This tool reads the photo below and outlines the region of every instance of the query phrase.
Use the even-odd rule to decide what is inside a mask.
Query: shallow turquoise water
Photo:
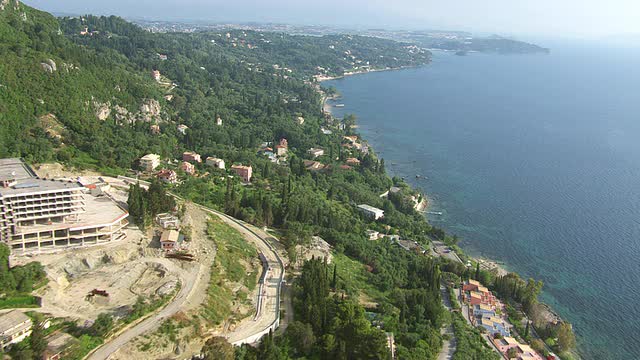
[[[543,298],[574,324],[583,356],[588,359],[640,359],[640,260],[640,70],[640,51],[587,44],[544,44],[552,48],[552,55],[529,55],[507,56],[474,54],[465,58],[436,52],[433,64],[424,68],[366,74],[324,83],[336,87],[343,95],[344,108],[334,108],[334,115],[353,113],[358,116],[361,133],[385,159],[389,171],[406,178],[410,183],[423,189],[432,199],[432,210],[445,212],[443,216],[431,216],[431,221],[463,237],[462,246],[469,252],[505,262],[511,270],[545,281]],[[429,179],[416,179],[417,174]]]

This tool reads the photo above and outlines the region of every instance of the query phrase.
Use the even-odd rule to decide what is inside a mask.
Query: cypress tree
[[[334,263],[333,276],[332,283],[332,287],[335,291],[337,284],[337,264]]]
[[[475,276],[475,280],[479,280],[480,278],[480,272],[479,263],[477,263],[476,268]]]

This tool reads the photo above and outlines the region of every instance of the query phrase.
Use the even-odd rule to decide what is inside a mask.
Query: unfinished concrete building
[[[92,245],[121,239],[125,237],[124,228],[127,224],[128,213],[106,196],[94,196],[87,193],[87,189],[76,181],[56,180],[38,178],[33,170],[20,159],[0,159],[0,241],[7,243],[15,254],[37,252],[69,247]]]

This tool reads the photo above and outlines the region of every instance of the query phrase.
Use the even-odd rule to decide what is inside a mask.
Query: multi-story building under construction
[[[8,244],[14,254],[38,252],[98,244],[121,239],[125,237],[124,227],[128,224],[128,213],[108,197],[90,195],[80,183],[75,181],[43,179],[38,177],[32,169],[19,158],[0,159],[0,241]]]

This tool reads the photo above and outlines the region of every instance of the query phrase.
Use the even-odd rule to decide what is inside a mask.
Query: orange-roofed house
[[[185,161],[183,161],[181,165],[181,169],[186,173],[190,175],[193,175],[195,172],[195,166],[189,162]]]
[[[201,155],[197,153],[193,152],[184,152],[182,158],[183,161],[190,162],[198,162],[198,163],[202,162]]]
[[[240,177],[241,177],[244,182],[249,182],[251,181],[252,173],[252,166],[234,165],[230,168]]]
[[[346,164],[351,165],[360,165],[360,160],[356,158],[347,158],[346,160]]]
[[[164,182],[169,183],[176,183],[177,181],[177,175],[175,171],[168,169],[164,169],[157,173],[157,175],[158,179]]]
[[[479,286],[481,286],[481,285],[478,281],[471,279],[469,279],[467,283],[463,284],[463,291],[477,291]]]

